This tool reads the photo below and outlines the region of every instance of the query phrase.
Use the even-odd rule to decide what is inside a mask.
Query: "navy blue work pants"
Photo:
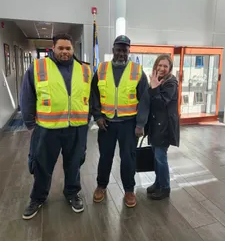
[[[71,199],[73,195],[77,194],[81,190],[80,177],[80,169],[81,161],[85,154],[87,137],[88,125],[76,127],[71,127],[59,129],[47,129],[37,125],[34,130],[32,134],[30,151],[29,158],[29,166],[30,172],[34,174],[34,182],[32,191],[30,197],[33,200],[40,202],[44,202],[47,198],[50,189],[53,171],[59,155],[61,150],[63,157],[63,167],[65,176],[64,187],[63,193],[67,199]]]
[[[111,122],[107,121],[107,131],[99,130],[98,135],[98,140],[100,156],[98,167],[98,171],[97,182],[99,187],[106,188],[108,184],[114,156],[115,149],[117,141],[119,142],[120,154],[121,161],[120,172],[121,177],[123,186],[125,192],[133,192],[135,184],[135,178],[134,180],[136,165],[136,152],[137,140],[135,134],[136,118],[120,122]]]

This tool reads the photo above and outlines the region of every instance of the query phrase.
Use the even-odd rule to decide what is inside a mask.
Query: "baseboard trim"
[[[0,140],[2,138],[4,130],[5,130],[9,123],[15,116],[18,112],[18,109],[16,109],[12,114],[8,120],[2,128],[0,128]]]

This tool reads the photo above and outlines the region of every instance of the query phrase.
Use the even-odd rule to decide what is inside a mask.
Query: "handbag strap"
[[[139,147],[143,147],[142,146],[145,136],[143,136],[141,141]]]

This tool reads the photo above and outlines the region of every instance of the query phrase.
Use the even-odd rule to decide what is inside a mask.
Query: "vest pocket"
[[[37,96],[39,104],[39,106],[37,108],[40,110],[38,111],[49,113],[51,112],[51,97],[49,87],[48,85],[43,85],[45,86],[38,87],[37,90]]]
[[[128,100],[128,104],[137,104],[138,103],[137,98],[136,92],[136,88],[134,88],[128,87],[127,90]]]
[[[100,80],[98,83],[98,87],[100,94],[100,100],[101,104],[104,104],[106,99],[106,81],[104,80]]]

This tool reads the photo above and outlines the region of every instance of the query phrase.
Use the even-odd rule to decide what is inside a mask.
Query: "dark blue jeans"
[[[108,128],[107,126],[107,131],[99,130],[98,135],[98,140],[100,156],[98,167],[98,171],[97,182],[99,187],[106,188],[108,184],[113,161],[116,144],[118,139],[120,150],[120,154],[121,162],[120,171],[123,187],[126,192],[133,192],[135,184],[135,180],[134,178],[135,174],[136,160],[136,143],[135,128],[136,122],[135,118],[133,119],[120,122],[107,122]]]
[[[168,160],[167,155],[168,147],[153,147],[154,154],[155,158],[155,171],[156,177],[155,184],[157,188],[164,189],[169,189],[170,187],[170,176],[169,171]]]
[[[64,190],[63,192],[66,198],[69,199],[81,190],[80,179],[80,168],[81,160],[84,156],[86,148],[87,134],[88,126],[84,125],[86,126],[72,127],[61,129],[48,129],[38,126],[37,125],[32,135],[32,152],[30,155],[30,159],[28,159],[33,161],[32,168],[34,175],[34,182],[32,191],[30,197],[33,200],[40,202],[44,202],[48,196],[51,184],[53,170],[58,158],[60,151],[62,151],[63,159],[63,167],[65,176],[64,185]]]

